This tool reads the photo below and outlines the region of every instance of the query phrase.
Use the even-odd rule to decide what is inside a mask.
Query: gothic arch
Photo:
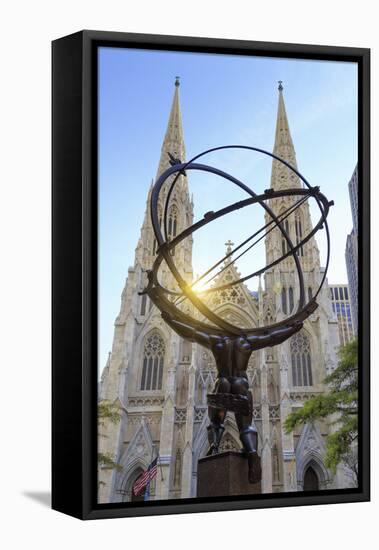
[[[134,483],[141,474],[147,467],[141,461],[137,461],[129,471],[124,475],[118,488],[116,488],[116,496],[123,502],[130,502],[133,498],[133,494],[132,489]]]
[[[324,464],[323,459],[325,455],[326,451],[325,443],[316,426],[312,423],[308,423],[303,428],[296,450],[296,466],[297,474],[298,490],[303,490],[304,476],[308,467],[312,467],[317,475],[320,489],[326,489],[330,481],[330,475]]]
[[[128,446],[121,454],[117,462],[121,465],[125,472],[130,469],[131,465],[135,460],[140,461],[146,466],[149,464],[153,450],[153,440],[148,426],[142,417],[141,423],[131,439]]]
[[[308,457],[307,461],[304,465],[298,478],[298,490],[304,490],[304,482],[307,470],[310,468],[314,471],[317,477],[319,490],[327,489],[330,480],[328,473],[322,461],[317,455],[313,455],[311,452]]]
[[[133,436],[127,448],[121,454],[117,461],[121,467],[121,471],[114,470],[112,488],[112,502],[120,501],[126,492],[131,490],[131,487],[136,478],[135,473],[139,470],[146,470],[150,462],[153,454],[154,447],[153,440],[148,426],[143,419],[140,425]],[[132,497],[130,492],[129,497]]]
[[[226,319],[231,322],[242,327],[257,326],[257,319],[255,319],[243,309],[239,306],[235,304],[225,303],[220,306],[214,310],[220,317]]]
[[[160,312],[156,311],[149,319],[143,327],[137,339],[137,345],[140,346],[146,338],[151,332],[156,331],[163,339],[166,345],[169,340],[170,334],[170,330],[166,324],[163,321],[161,317]]]

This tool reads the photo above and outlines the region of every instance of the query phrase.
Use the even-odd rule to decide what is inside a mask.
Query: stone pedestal
[[[227,451],[200,459],[198,463],[197,488],[197,497],[212,497],[261,494],[261,482],[253,484],[249,483],[248,478],[248,464],[247,457],[242,453],[234,451]]]

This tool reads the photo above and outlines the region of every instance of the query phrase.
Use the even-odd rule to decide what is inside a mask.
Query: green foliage
[[[116,405],[106,400],[101,400],[98,404],[98,427],[104,427],[107,421],[113,424],[117,424],[121,418],[120,408]],[[106,453],[98,452],[98,466],[101,467],[116,469],[119,471],[123,470],[121,466],[113,460],[111,453]],[[107,436],[99,431],[98,434],[99,437],[106,438]],[[99,482],[99,484],[104,484],[104,482]]]
[[[112,455],[109,453],[103,453],[99,452],[98,455],[98,465],[101,467],[116,469],[120,472],[122,470],[122,466],[117,463],[113,460]]]
[[[335,473],[337,465],[341,462],[345,463],[356,475],[357,471],[356,457],[351,445],[357,440],[358,434],[358,344],[355,340],[340,348],[338,365],[334,371],[326,377],[325,382],[331,388],[329,393],[309,399],[302,408],[290,414],[284,422],[285,433],[291,433],[298,425],[333,416],[331,423],[337,427],[336,431],[327,436],[326,443],[327,449],[325,465]]]
[[[111,423],[116,424],[121,419],[121,415],[119,407],[112,403],[106,400],[101,400],[98,404],[98,422],[100,426],[104,426],[105,420],[109,420]]]

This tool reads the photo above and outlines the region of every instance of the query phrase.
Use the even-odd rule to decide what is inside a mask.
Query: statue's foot
[[[255,452],[249,452],[247,456],[248,456],[248,479],[250,483],[256,483],[261,481],[262,474],[261,467],[261,461],[259,455]]]

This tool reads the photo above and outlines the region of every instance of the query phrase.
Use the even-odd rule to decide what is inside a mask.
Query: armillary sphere
[[[148,284],[143,292],[148,294],[152,301],[164,314],[175,318],[205,333],[218,334],[231,337],[261,335],[269,335],[282,326],[289,327],[303,322],[318,306],[316,299],[325,281],[330,257],[330,236],[327,220],[329,208],[334,204],[321,193],[320,188],[311,186],[302,174],[282,158],[260,148],[240,145],[228,145],[213,148],[199,154],[187,162],[183,162],[170,156],[171,165],[157,180],[152,190],[150,204],[153,229],[158,245],[156,258],[151,269],[148,273]],[[292,256],[297,272],[299,287],[299,300],[297,310],[287,318],[271,325],[256,327],[237,327],[218,315],[208,307],[193,288],[196,283],[261,232],[266,233],[278,227],[287,244],[287,249],[282,255],[261,269],[226,284],[211,287],[201,294],[206,295],[230,288],[262,274],[288,257]],[[175,256],[171,253],[181,241],[213,221],[229,213],[256,203],[260,205],[272,220],[230,252],[195,281],[188,283],[181,275],[175,263]],[[190,171],[197,171],[211,173],[223,178],[246,192],[247,198],[234,203],[219,210],[206,213],[203,218],[184,230],[169,241],[167,219],[170,199],[180,175],[184,175]],[[298,176],[305,187],[276,190],[269,189],[258,195],[251,188],[233,176],[213,166],[197,163],[198,159],[212,152],[226,149],[239,149],[257,152],[277,160]],[[327,246],[325,270],[317,290],[308,301],[305,296],[304,280],[298,252],[320,229],[325,229]],[[320,219],[299,243],[294,244],[285,228],[284,220],[309,199],[314,199],[320,212]],[[269,201],[276,198],[294,196],[299,200],[286,211],[277,216],[269,206]],[[178,285],[178,290],[166,289],[158,279],[158,272],[164,260]],[[158,214],[158,200],[163,186],[170,176],[175,176],[169,185],[164,207],[162,228]],[[183,299],[188,299],[206,320],[201,321],[178,307]]]

